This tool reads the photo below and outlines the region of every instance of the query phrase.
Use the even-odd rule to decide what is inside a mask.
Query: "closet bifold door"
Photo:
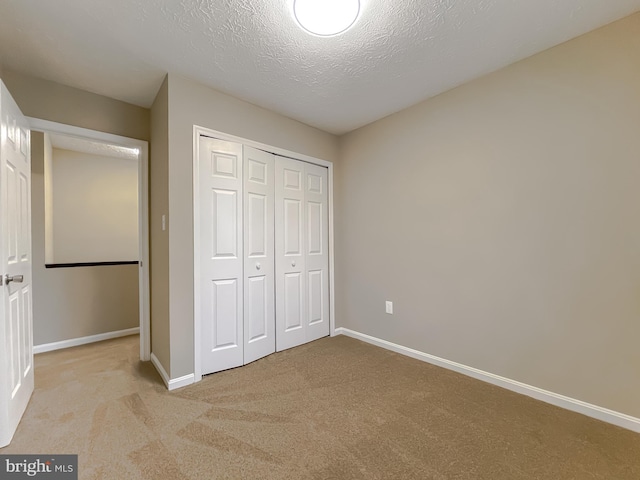
[[[287,158],[276,156],[276,198],[275,227],[276,249],[276,350],[280,351],[329,335],[328,244],[328,172],[326,168]]]
[[[249,363],[275,352],[275,259],[274,240],[275,162],[274,155],[248,146],[244,146],[244,321],[244,364]]]
[[[243,176],[243,145],[202,136],[199,141],[199,168],[200,238],[201,260],[200,270],[201,348],[201,366],[203,375],[239,366],[244,362],[243,350],[244,344],[243,321],[243,219],[242,198]]]
[[[328,230],[328,168],[305,163],[305,219],[306,227],[304,244],[306,257],[305,261],[306,299],[306,341],[315,340],[330,334],[329,310],[329,264],[328,243],[329,239]]]
[[[276,155],[276,200],[275,223],[276,258],[276,350],[281,351],[305,343],[306,335],[304,317],[306,309],[306,298],[304,284],[305,270],[304,239],[304,163]]]

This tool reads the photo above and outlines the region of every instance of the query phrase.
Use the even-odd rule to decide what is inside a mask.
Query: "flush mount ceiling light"
[[[358,17],[360,10],[360,0],[294,0],[293,4],[294,16],[302,28],[313,34],[321,36],[330,36],[342,33],[351,27],[355,22]]]

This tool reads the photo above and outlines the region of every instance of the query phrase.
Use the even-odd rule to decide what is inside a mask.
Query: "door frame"
[[[151,352],[150,319],[149,249],[148,161],[149,151],[148,142],[127,137],[54,122],[31,117],[27,117],[31,130],[71,136],[87,140],[91,140],[108,143],[129,148],[135,148],[139,149],[138,164],[138,196],[139,258],[140,263],[139,267],[140,350],[140,360],[149,362]]]
[[[200,135],[237,143],[272,153],[281,156],[321,166],[328,168],[328,181],[329,267],[329,300],[330,336],[335,336],[335,309],[334,264],[334,220],[333,197],[334,186],[333,181],[333,163],[325,160],[273,146],[252,140],[196,125],[193,125],[193,155],[192,160],[193,180],[194,272],[194,381],[198,382],[202,379],[200,333],[202,323],[200,307],[200,248],[199,167],[199,143]]]

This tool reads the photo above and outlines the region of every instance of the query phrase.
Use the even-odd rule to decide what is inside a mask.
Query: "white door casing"
[[[31,263],[31,210],[30,133],[28,123],[4,84],[0,81],[0,116],[1,130],[0,153],[0,276],[0,301],[0,447],[6,446],[10,442],[32,394],[34,386],[32,316]],[[5,276],[11,277],[15,280],[8,284]]]
[[[199,213],[201,250],[200,265],[200,313],[202,317],[201,343],[202,373],[205,374],[241,366],[244,360],[243,351],[244,338],[243,327],[243,215],[242,204],[243,160],[242,145],[235,143],[202,136],[199,141],[199,181],[200,209]]]
[[[139,169],[138,184],[139,206],[139,290],[140,342],[140,360],[149,362],[151,353],[150,314],[149,247],[148,167],[148,142],[140,140],[88,129],[31,117],[26,117],[32,130],[60,134],[117,146],[138,150],[138,159]]]
[[[330,331],[329,312],[329,260],[328,245],[329,241],[328,226],[328,170],[324,167],[304,163],[305,173],[305,219],[306,227],[304,244],[306,257],[305,262],[306,297],[306,341],[312,341],[329,335]]]
[[[275,352],[275,293],[274,284],[275,278],[274,249],[274,196],[275,166],[274,155],[248,146],[244,146],[244,282],[244,365]]]

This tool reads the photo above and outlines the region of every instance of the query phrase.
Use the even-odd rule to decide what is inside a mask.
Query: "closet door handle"
[[[294,262],[293,260],[291,264],[293,268],[294,266],[295,268],[296,264],[295,259]]]
[[[261,265],[260,263],[256,263],[256,269],[259,270],[261,269]]]

